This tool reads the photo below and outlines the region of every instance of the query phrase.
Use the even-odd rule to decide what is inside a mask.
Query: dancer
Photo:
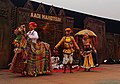
[[[39,75],[39,73],[37,69],[39,69],[37,68],[41,66],[39,65],[37,65],[36,53],[33,52],[32,49],[36,44],[37,42],[38,37],[39,39],[38,33],[34,30],[37,28],[37,24],[34,22],[30,22],[29,25],[29,30],[27,34],[26,35],[28,44],[27,42],[26,52],[27,51],[26,63],[25,61],[26,65],[26,68],[23,74],[23,75],[28,76],[35,76]]]
[[[93,67],[95,67],[95,65],[92,54],[93,52],[97,53],[96,49],[95,48],[92,43],[91,39],[90,39],[88,34],[87,33],[85,34],[84,35],[82,39],[83,47],[82,57],[83,55],[83,60],[82,67],[83,67],[85,71],[91,71],[89,70]]]
[[[63,57],[64,55],[63,59],[64,69],[64,73],[66,73],[67,64],[69,64],[70,68],[70,73],[72,73],[72,68],[73,58],[73,54],[75,50],[74,48],[77,48],[75,49],[79,50],[79,48],[77,44],[74,39],[74,37],[70,35],[72,31],[71,28],[66,28],[65,31],[66,35],[62,37],[62,38],[57,45],[56,45],[54,49],[57,49],[62,43],[64,47],[63,52]]]
[[[28,39],[27,52],[28,56],[27,61],[27,66],[26,70],[28,75],[33,76],[37,76],[41,74],[50,74],[52,72],[51,67],[51,54],[50,45],[48,43],[42,42],[39,40],[38,33],[34,30],[37,26],[38,25],[34,22],[30,22],[29,25],[29,32],[27,33]]]

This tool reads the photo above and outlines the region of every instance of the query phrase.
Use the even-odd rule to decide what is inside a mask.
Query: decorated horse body
[[[37,76],[41,74],[50,74],[51,72],[51,62],[50,57],[51,59],[51,54],[50,45],[47,43],[38,41],[37,43],[33,43],[29,40],[31,39],[27,39],[23,30],[22,28],[21,31],[18,27],[14,32],[16,35],[16,37],[13,43],[15,45],[14,52],[15,53],[13,59],[11,63],[10,70],[11,72],[16,73],[20,73],[25,76]]]
[[[23,27],[23,25],[21,25],[21,26],[14,30],[14,35],[15,33],[16,37],[13,42],[14,46],[15,46],[14,51],[14,56],[12,62],[9,64],[11,65],[9,69],[11,72],[16,73],[20,73],[24,71],[25,66],[24,59],[27,55],[26,49],[27,43],[27,41],[24,35],[25,31]]]
[[[50,57],[51,59],[51,54],[50,45],[44,42],[38,42],[35,44],[31,44],[29,47],[28,55],[27,60],[27,65],[26,70],[28,75],[35,76],[42,74],[50,74],[51,72],[51,62]]]

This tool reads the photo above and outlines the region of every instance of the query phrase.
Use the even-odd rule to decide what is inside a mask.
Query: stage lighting
[[[108,60],[104,60],[104,63],[108,62],[106,61]]]
[[[104,63],[109,64],[115,64],[116,62],[117,61],[111,58],[107,59],[106,60],[105,58]]]

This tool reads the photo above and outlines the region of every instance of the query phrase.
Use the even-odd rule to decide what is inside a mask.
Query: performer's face
[[[30,31],[34,30],[34,27],[31,25],[29,25],[29,29]]]
[[[82,37],[85,39],[89,38],[90,37],[86,34]]]
[[[66,35],[70,35],[71,31],[65,31]]]

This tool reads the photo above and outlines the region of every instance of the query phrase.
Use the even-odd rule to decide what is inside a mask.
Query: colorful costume
[[[11,63],[11,65],[9,69],[11,72],[16,73],[22,73],[23,72],[25,68],[25,65],[24,60],[26,59],[24,59],[27,55],[26,49],[27,41],[24,35],[25,33],[25,31],[22,24],[21,26],[16,29],[15,29],[14,33],[15,33],[17,37],[15,39],[13,43],[15,45],[14,54],[15,52],[13,59]]]
[[[70,68],[70,72],[73,72],[71,71],[72,67],[73,59],[73,54],[75,50],[74,51],[74,47],[79,50],[79,48],[76,42],[75,41],[73,36],[68,35],[64,36],[63,36],[61,40],[59,42],[55,47],[56,50],[62,43],[64,47],[63,52],[63,57],[64,55],[63,60],[64,68],[64,72],[66,72],[66,66],[69,62]],[[66,30],[64,31],[68,32],[69,35],[71,30],[70,28],[66,28]]]
[[[46,74],[51,73],[51,54],[50,45],[46,43],[42,42],[41,42],[37,39],[39,38],[37,33],[34,29],[38,26],[37,25],[35,22],[31,22],[30,21],[29,26],[30,31],[26,34],[25,29],[21,27],[16,29],[14,32],[17,36],[13,43],[17,47],[14,50],[15,54],[12,61],[10,68],[10,70],[14,73],[20,73],[25,76],[37,76],[41,74]]]
[[[46,74],[51,72],[51,64],[50,66],[51,62],[50,64],[51,60],[50,61],[51,56],[50,45],[46,43],[38,41],[40,40],[38,40],[39,36],[38,38],[38,33],[34,30],[36,27],[36,23],[34,22],[30,22],[29,25],[30,31],[26,34],[28,35],[28,39],[26,40],[28,40],[27,49],[26,47],[27,52],[26,65],[27,63],[26,70],[25,72],[24,70],[24,75],[36,76],[42,74]]]
[[[40,65],[39,69],[38,67],[39,74],[50,74],[51,72],[51,61],[50,57],[51,59],[51,54],[50,45],[44,42],[41,42],[36,45],[36,49],[31,48],[33,49],[32,50],[36,55],[36,57],[38,61],[38,63],[37,61],[38,65]],[[34,52],[34,50],[35,50],[35,51]]]
[[[50,57],[51,59],[51,54],[50,45],[46,43],[42,42],[38,42],[40,43],[32,44],[31,45],[29,48],[28,56],[27,65],[27,71],[26,69],[27,73],[28,74],[32,76],[36,76],[42,74],[50,74],[51,72],[51,61]]]
[[[83,50],[82,54],[83,58],[82,68],[86,69],[85,70],[86,72],[86,70],[90,71],[90,68],[95,67],[95,65],[92,53],[95,52],[96,52],[96,51],[93,45],[92,46],[92,42],[88,35],[84,35],[86,36],[83,36],[82,43],[83,41]]]

